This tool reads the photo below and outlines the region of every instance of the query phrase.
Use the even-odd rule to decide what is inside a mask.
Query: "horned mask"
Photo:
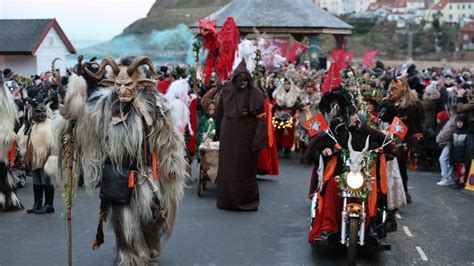
[[[43,122],[47,119],[47,115],[48,103],[52,100],[49,96],[45,98],[41,96],[34,99],[27,97],[25,100],[30,104],[32,109],[31,118],[34,122],[39,123]]]
[[[348,147],[349,151],[349,157],[348,161],[349,167],[352,172],[361,172],[362,167],[364,167],[366,163],[366,159],[368,152],[369,145],[370,135],[366,138],[365,146],[363,150],[359,152],[360,151],[355,151],[352,146],[352,135],[349,131]]]
[[[87,74],[100,81],[99,86],[114,88],[121,102],[132,102],[136,97],[139,91],[140,90],[146,87],[154,87],[156,83],[152,80],[147,78],[145,73],[141,66],[146,65],[149,67],[150,74],[155,79],[159,78],[154,65],[149,57],[140,57],[132,58],[131,64],[126,64],[123,58],[118,65],[112,57],[105,57],[101,63],[98,72],[94,73],[85,67]],[[104,80],[106,69],[108,65],[112,70]]]

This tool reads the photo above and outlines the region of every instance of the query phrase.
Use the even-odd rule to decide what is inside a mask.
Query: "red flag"
[[[364,51],[363,61],[363,65],[369,67],[372,65],[373,59],[374,61],[377,56],[378,52],[378,50],[370,50],[368,51]]]
[[[322,88],[323,93],[325,93],[329,92],[333,89],[339,87],[342,82],[342,79],[339,72],[339,68],[337,64],[333,62],[331,65],[329,70],[325,78]]]
[[[352,64],[352,60],[354,56],[354,52],[348,52],[350,53],[345,53],[344,56],[344,63],[343,68],[341,68],[342,70],[346,69],[347,65],[351,65]]]
[[[290,61],[295,61],[309,48],[304,44],[303,43],[296,41],[294,41],[293,47],[291,49],[287,58]]]
[[[333,63],[337,64],[338,68],[341,69],[344,67],[344,50],[333,50],[331,54],[332,59]]]
[[[388,131],[388,134],[392,134],[397,136],[401,139],[405,139],[404,138],[408,130],[408,128],[399,117],[394,117],[393,121],[392,122]]]
[[[305,127],[308,131],[311,137],[312,137],[318,134],[323,131],[324,131],[328,129],[328,124],[324,117],[321,113],[320,113],[316,115],[307,120],[304,125]]]

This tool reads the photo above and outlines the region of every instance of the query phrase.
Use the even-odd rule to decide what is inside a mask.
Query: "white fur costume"
[[[9,167],[9,152],[14,145],[15,137],[14,127],[17,120],[17,110],[11,94],[0,80],[0,211],[13,210],[18,210],[23,209],[23,207],[16,195],[15,188]]]

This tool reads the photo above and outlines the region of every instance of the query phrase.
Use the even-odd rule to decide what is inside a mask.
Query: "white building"
[[[66,55],[76,53],[75,49],[55,19],[9,19],[0,21],[0,69],[11,68],[17,75],[28,76],[51,70],[51,62],[56,58],[61,58],[56,63],[56,68],[59,68],[62,75],[66,70]]]
[[[376,2],[375,0],[315,0],[315,4],[319,5],[322,9],[326,9],[329,12],[336,15],[355,14],[366,11],[368,7],[371,3]]]

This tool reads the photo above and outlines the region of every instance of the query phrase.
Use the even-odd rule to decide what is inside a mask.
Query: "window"
[[[449,20],[451,21],[453,18],[452,14],[449,15]]]
[[[462,5],[462,9],[465,9],[465,5],[463,3]]]
[[[468,4],[468,9],[471,9],[471,4]]]
[[[469,35],[468,34],[464,34],[464,40],[469,40]]]
[[[452,5],[450,3],[449,5],[449,9],[452,9]]]

